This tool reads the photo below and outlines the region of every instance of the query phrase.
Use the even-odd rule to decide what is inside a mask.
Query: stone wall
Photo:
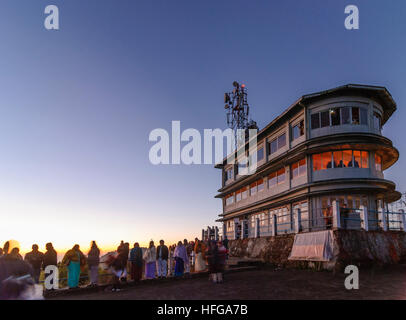
[[[242,257],[258,259],[262,260],[264,263],[280,267],[311,268],[334,270],[341,270],[350,264],[354,264],[363,267],[383,266],[406,261],[406,233],[390,231],[386,232],[380,231],[340,230],[334,230],[334,258],[329,262],[294,261],[288,260],[294,241],[294,234],[289,234],[263,238],[233,240],[229,242],[230,255],[234,257]]]

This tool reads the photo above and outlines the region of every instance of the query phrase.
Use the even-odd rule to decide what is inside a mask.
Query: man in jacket
[[[157,248],[156,252],[157,268],[158,278],[165,278],[167,275],[167,264],[169,251],[167,246],[165,245],[164,244],[164,240],[160,240],[160,244]]]
[[[34,276],[33,276],[35,283],[39,284],[39,279],[41,271],[42,263],[43,265],[44,254],[38,250],[38,246],[39,245],[36,244],[32,245],[32,251],[26,254],[24,260],[28,262],[31,266],[33,270]]]
[[[43,258],[43,269],[45,270],[47,266],[51,265],[53,266],[57,266],[57,253],[53,247],[52,243],[47,243],[46,246],[46,251]],[[50,274],[52,273],[45,273],[45,280]],[[50,284],[53,285],[53,280],[52,281],[51,279]]]

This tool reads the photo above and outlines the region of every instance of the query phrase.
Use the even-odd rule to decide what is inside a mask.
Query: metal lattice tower
[[[239,137],[237,131],[238,129],[242,130],[247,131],[247,129],[258,129],[257,125],[255,121],[249,120],[249,106],[247,100],[247,90],[244,84],[239,84],[236,80],[233,83],[234,88],[232,92],[226,93],[224,95],[224,100],[227,118],[228,127],[232,129],[234,133],[235,137],[235,141],[236,147],[246,141],[240,141],[245,139],[247,137]]]

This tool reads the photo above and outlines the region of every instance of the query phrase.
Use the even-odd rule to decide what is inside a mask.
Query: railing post
[[[388,229],[387,223],[386,216],[385,212],[383,208],[379,208],[378,211],[378,215],[380,222],[380,227],[381,227],[383,231],[387,231]]]
[[[245,229],[245,220],[242,220],[241,230],[240,239],[244,239]]]
[[[295,227],[295,233],[299,233],[301,230],[301,211],[299,207],[297,210],[296,208],[296,212]]]
[[[333,228],[337,229],[341,228],[341,222],[340,211],[339,204],[335,199],[332,204],[333,212]]]
[[[238,222],[234,221],[234,239],[237,240],[238,238]]]
[[[277,215],[275,214],[273,214],[272,219],[272,236],[276,236],[277,234]]]
[[[368,212],[368,208],[362,205],[361,204],[360,209],[361,227],[363,230],[368,231],[369,229]]]
[[[399,210],[401,214],[402,230],[402,231],[406,232],[406,218],[405,213],[403,209],[401,209]]]
[[[255,238],[260,238],[260,219],[258,218],[256,218],[255,229]]]

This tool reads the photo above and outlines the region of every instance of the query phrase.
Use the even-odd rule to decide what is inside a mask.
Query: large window
[[[306,160],[304,159],[301,160],[291,165],[291,179],[293,179],[299,176],[306,174]]]
[[[331,108],[331,109],[315,113],[311,115],[311,128],[316,129],[331,126],[337,126],[345,124],[362,125],[368,125],[368,111],[366,108],[354,107],[338,107],[336,108]]]
[[[257,190],[257,186],[256,182],[252,183],[250,185],[250,195],[252,195],[256,194]]]
[[[257,161],[259,161],[263,159],[264,157],[264,151],[263,147],[257,150]]]
[[[281,168],[281,169],[275,172],[271,173],[268,177],[268,187],[270,188],[285,181],[285,168]]]
[[[242,188],[241,191],[242,199],[246,199],[248,196],[248,188],[246,187]]]
[[[231,195],[227,195],[225,198],[226,205],[229,205],[234,203],[234,198],[233,194],[229,194]]]
[[[269,153],[272,154],[276,152],[278,150],[286,145],[286,133],[283,133],[275,139],[270,142],[268,142],[269,149]]]
[[[322,170],[333,168],[344,168],[348,167],[363,168],[369,168],[369,154],[367,151],[349,150],[344,150],[342,151],[327,152],[320,154],[314,154],[312,157],[313,167],[313,171],[317,171]]]
[[[376,171],[377,171],[381,172],[382,170],[382,157],[376,154],[375,155],[375,167]]]
[[[378,130],[381,130],[381,118],[379,114],[375,112],[374,113],[373,117],[374,121],[374,128]]]
[[[265,180],[261,179],[257,181],[257,185],[258,191],[259,192],[263,190],[264,190],[264,181]]]
[[[299,123],[295,124],[292,128],[292,139],[294,140],[304,135],[304,120],[301,120]]]

